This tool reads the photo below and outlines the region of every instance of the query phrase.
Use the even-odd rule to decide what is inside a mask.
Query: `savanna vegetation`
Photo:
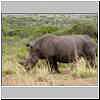
[[[28,55],[28,50],[25,45],[30,41],[43,35],[46,34],[64,35],[81,34],[87,34],[97,43],[98,32],[97,31],[97,15],[91,15],[93,14],[88,15],[68,14],[70,15],[64,14],[34,14],[30,15],[2,15],[2,85],[51,85],[61,85],[59,86],[68,85],[96,85],[97,77],[97,67],[96,69],[90,68],[89,70],[86,66],[86,63],[83,58],[79,61],[78,66],[78,67],[71,71],[71,66],[72,68],[73,64],[59,64],[59,69],[60,67],[61,73],[59,74],[51,74],[48,72],[48,68],[46,62],[41,60],[39,61],[31,72],[27,73],[24,69],[18,62],[24,57]],[[97,57],[97,64],[98,62],[98,55]]]

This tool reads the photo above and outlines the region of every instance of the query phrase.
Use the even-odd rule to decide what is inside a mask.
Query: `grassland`
[[[25,17],[25,15],[23,16],[3,16],[3,20],[2,29],[3,33],[2,34],[2,85],[22,85],[47,86],[57,86],[76,85],[96,85],[98,72],[97,69],[89,68],[91,69],[86,68],[86,63],[83,58],[77,63],[77,67],[75,67],[72,71],[71,69],[73,65],[74,64],[59,64],[59,68],[61,72],[60,74],[55,74],[49,73],[48,68],[49,65],[46,64],[45,60],[39,60],[39,61],[36,65],[31,71],[27,73],[22,66],[18,63],[24,57],[28,55],[28,51],[25,45],[27,43],[33,39],[34,39],[43,35],[47,33],[51,34],[62,35],[73,34],[77,34],[92,33],[92,35],[91,35],[94,41],[98,40],[97,39],[97,21],[96,16],[81,16],[77,18],[79,19],[73,18],[69,17],[71,16],[59,15],[52,15],[50,18],[50,15],[48,15],[40,17],[40,15],[36,15]],[[97,63],[98,61],[98,55],[97,57]],[[55,20],[56,18],[56,22]]]

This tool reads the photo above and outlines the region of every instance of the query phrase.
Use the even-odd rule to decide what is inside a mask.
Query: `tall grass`
[[[5,79],[8,76],[15,79],[12,80],[15,81],[14,85],[51,85],[49,86],[54,85],[67,85],[66,81],[69,80],[78,79],[76,78],[81,79],[96,79],[97,77],[97,69],[91,69],[93,68],[88,69],[86,66],[86,64],[84,60],[82,58],[78,64],[80,64],[76,67],[77,66],[73,66],[75,67],[72,71],[71,68],[72,64],[69,64],[69,66],[66,64],[62,64],[64,65],[60,64],[59,67],[59,68],[61,72],[60,74],[55,73],[54,75],[54,73],[50,73],[48,69],[49,65],[48,66],[44,60],[40,60],[34,67],[30,72],[26,72],[26,71],[23,66],[22,66],[16,62],[11,62],[14,64],[9,63],[9,66],[13,68],[5,67],[5,69],[3,69],[3,75]],[[14,84],[12,83],[11,83],[10,79],[6,82],[8,83],[3,83],[8,85]],[[77,82],[76,86],[77,85],[80,83],[81,86],[81,84],[85,84],[89,85],[91,83],[87,83],[88,81],[86,83],[82,82],[84,83]],[[74,81],[73,84],[74,86]],[[10,84],[9,82],[10,80]]]
[[[87,67],[87,65],[84,59],[82,58],[78,63],[76,67],[76,69],[75,67],[73,71],[72,72],[72,76],[75,76],[83,78],[94,77],[98,76],[97,75],[97,69],[95,68],[91,68],[91,66]]]

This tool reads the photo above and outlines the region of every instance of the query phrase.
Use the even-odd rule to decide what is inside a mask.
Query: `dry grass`
[[[74,68],[73,72],[70,67],[73,65],[71,64],[60,64],[59,67],[61,71],[61,73],[59,74],[53,74],[48,71],[48,66],[45,61],[39,61],[35,67],[31,71],[27,73],[24,69],[23,66],[20,65],[16,62],[12,62],[16,64],[12,64],[12,65],[16,65],[12,67],[12,71],[11,68],[4,67],[6,68],[3,71],[3,77],[2,84],[5,85],[31,85],[38,86],[36,85],[41,86],[41,85],[44,86],[57,86],[74,85],[96,85],[97,75],[97,69],[94,69],[90,68],[90,70],[86,68],[85,60],[81,59],[78,64],[78,66],[77,68]]]
[[[86,63],[84,59],[82,58],[78,63],[77,68],[76,68],[72,71],[72,75],[75,76],[81,77],[82,78],[95,77],[97,76],[97,69],[93,68],[92,69],[90,65],[88,69],[88,67],[86,67]]]

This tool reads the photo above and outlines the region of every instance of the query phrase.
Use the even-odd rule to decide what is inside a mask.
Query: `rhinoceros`
[[[19,63],[23,65],[24,65],[25,69],[28,71],[32,69],[38,61],[40,59],[45,59],[50,65],[51,71],[53,71],[59,73],[60,73],[59,69],[58,68],[58,62],[61,63],[72,63],[76,61],[78,61],[76,60],[82,57],[86,60],[88,61],[88,62],[91,66],[92,67],[96,66],[96,43],[94,43],[88,35],[68,35],[63,36],[49,35],[45,35],[37,39],[32,41],[26,45],[29,49],[29,56],[22,62]]]

